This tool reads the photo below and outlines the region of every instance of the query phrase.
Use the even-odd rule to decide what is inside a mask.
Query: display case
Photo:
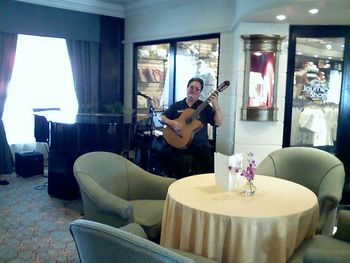
[[[277,116],[276,97],[277,99],[278,61],[279,55],[281,48],[281,43],[284,37],[279,35],[244,35],[240,37],[244,40],[245,61],[244,84],[242,114],[241,116],[242,120],[263,121],[277,121]]]

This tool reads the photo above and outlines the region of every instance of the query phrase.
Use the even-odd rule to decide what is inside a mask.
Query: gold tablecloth
[[[304,239],[312,238],[315,232],[319,215],[317,197],[313,192],[303,186],[286,180],[270,177],[257,175],[254,180],[257,190],[254,196],[243,196],[238,190],[227,192],[215,185],[215,174],[203,174],[184,178],[173,183],[169,188],[164,208],[160,243],[164,246],[190,252],[210,258],[220,262],[255,262],[264,263],[285,262]]]

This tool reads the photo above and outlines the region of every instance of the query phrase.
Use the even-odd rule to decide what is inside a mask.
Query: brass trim
[[[267,51],[276,52],[281,50],[281,44],[282,40],[286,37],[279,35],[268,35],[257,34],[253,35],[242,35],[241,37],[244,41],[244,47],[245,51]]]
[[[271,108],[267,109],[255,107],[253,108],[242,108],[241,111],[242,120],[251,121],[277,121],[277,113],[278,109],[276,108]]]

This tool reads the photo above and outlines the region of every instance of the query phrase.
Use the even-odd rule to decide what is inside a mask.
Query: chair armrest
[[[350,251],[342,250],[317,249],[316,248],[314,249],[308,249],[305,253],[303,261],[303,263],[330,263],[328,262],[337,263],[341,263],[348,262],[348,261],[350,257]]]
[[[146,177],[144,177],[145,181],[144,182],[147,190],[142,194],[149,197],[146,199],[156,199],[165,200],[168,190],[169,186],[174,182],[177,180],[173,178],[168,178],[160,176],[154,174],[150,174]]]
[[[87,175],[81,176],[81,174],[77,174],[76,176],[79,182],[80,187],[83,188],[84,194],[88,196],[88,197],[96,206],[100,211],[108,212],[112,214],[115,214],[120,217],[124,220],[128,220],[133,221],[133,210],[132,205],[130,202],[110,193],[103,188],[91,178]]]
[[[343,241],[350,242],[350,211],[344,210],[340,210],[338,213],[337,231],[334,236],[336,238]]]
[[[329,199],[333,200],[336,205],[338,204],[342,196],[343,186],[344,186],[345,174],[344,168],[342,163],[339,163],[330,169],[324,177],[319,187],[317,195],[319,199],[320,204],[321,203],[325,200]]]
[[[337,208],[339,202],[333,198],[329,196],[325,197],[323,197],[322,200],[319,200],[319,211],[320,209],[319,219],[316,231],[316,234],[319,234],[332,235],[332,233],[326,233],[327,231],[325,229],[329,224],[328,220],[332,219],[328,217],[330,216],[332,210],[334,210],[334,214],[336,213],[335,209]],[[333,221],[334,221],[335,224],[335,218]]]
[[[130,197],[129,195],[130,200],[141,199],[165,200],[169,186],[177,180],[172,178],[168,178],[156,175],[148,172],[130,162],[128,166],[128,170],[130,193]]]
[[[328,233],[324,233],[324,231],[329,232],[333,229],[324,230],[326,228],[333,228],[328,221],[330,220],[335,222],[336,208],[337,208],[342,196],[342,192],[344,184],[345,176],[344,167],[342,163],[337,164],[328,171],[319,187],[317,195],[320,209],[320,218],[318,227],[317,232],[323,234],[330,235],[333,233]],[[329,217],[331,212],[333,218]]]

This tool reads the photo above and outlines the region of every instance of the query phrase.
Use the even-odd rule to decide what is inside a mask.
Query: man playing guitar
[[[167,144],[160,151],[158,156],[163,167],[167,170],[174,164],[170,161],[181,155],[185,154],[193,156],[200,164],[201,173],[209,173],[214,171],[214,156],[208,138],[207,124],[218,127],[222,124],[223,118],[221,110],[218,102],[217,93],[213,92],[207,100],[212,104],[202,105],[205,106],[199,113],[198,118],[200,125],[193,133],[188,143],[184,147],[178,148]],[[181,114],[190,109],[196,110],[203,103],[199,98],[204,86],[203,80],[199,78],[191,78],[187,85],[187,97],[180,101],[173,103],[160,117],[160,121],[174,133],[179,135],[181,138],[182,131],[188,127],[183,122],[179,121],[181,118]],[[175,143],[171,145],[176,145],[176,141]]]

